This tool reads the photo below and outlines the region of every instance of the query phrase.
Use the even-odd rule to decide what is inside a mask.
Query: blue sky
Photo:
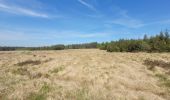
[[[128,39],[131,38],[141,38],[144,34],[153,35],[158,34],[162,30],[166,29],[170,29],[170,0],[0,0],[0,46],[42,46],[47,45],[62,44],[83,43],[96,41],[99,42],[115,40],[122,38]]]

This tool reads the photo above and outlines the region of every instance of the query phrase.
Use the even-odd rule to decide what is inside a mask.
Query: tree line
[[[84,49],[97,48],[98,44],[97,42],[91,42],[93,43],[89,43],[79,44],[75,44],[67,45],[66,44],[65,49]]]
[[[0,51],[6,51],[23,50],[56,50],[73,49],[84,49],[95,48],[99,48],[101,50],[107,50],[109,52],[170,52],[170,35],[166,29],[164,32],[162,31],[157,35],[149,37],[146,35],[144,35],[143,39],[121,39],[117,41],[106,42],[100,43],[95,42],[89,43],[79,44],[63,45],[64,44],[50,46],[38,47],[0,47]]]
[[[85,49],[89,48],[87,49],[93,48],[97,48],[98,43],[97,42],[94,42],[90,43],[78,44],[64,45],[62,44],[50,46],[36,47],[2,47],[1,45],[0,50],[1,51],[8,51],[23,50],[32,50],[30,51],[37,50],[57,50],[72,49]]]
[[[3,46],[5,47],[0,46],[0,51],[13,51],[18,49],[22,47],[11,47]]]
[[[165,32],[161,31],[159,35],[149,37],[146,35],[144,35],[143,39],[131,39],[127,40],[129,39],[124,40],[126,39],[121,39],[117,41],[105,42],[104,44],[104,42],[98,45],[99,49],[103,50],[107,50],[109,52],[170,52],[170,36],[167,30]]]

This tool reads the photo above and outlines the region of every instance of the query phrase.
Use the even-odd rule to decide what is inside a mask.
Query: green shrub
[[[107,47],[109,43],[106,42],[105,44],[104,42],[99,45],[98,46],[99,49],[102,50],[107,50]]]
[[[131,41],[131,42],[128,46],[128,52],[142,51],[149,51],[150,50],[150,46],[145,42],[143,41]]]
[[[117,46],[115,45],[114,47],[114,44],[110,44],[109,46],[108,44],[107,51],[110,52],[120,52],[120,48]]]

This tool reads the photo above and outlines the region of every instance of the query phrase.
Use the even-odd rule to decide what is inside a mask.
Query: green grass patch
[[[89,93],[89,91],[87,87],[82,87],[82,88],[71,91],[67,91],[65,94],[67,99],[72,100],[91,100],[92,98]]]
[[[44,94],[48,93],[51,89],[50,86],[45,83],[44,84],[41,88],[39,92],[43,93]]]
[[[156,74],[155,76],[159,78],[161,82],[161,84],[169,89],[170,89],[170,80],[167,75],[163,74]]]
[[[27,100],[46,100],[46,95],[37,93],[30,93],[30,94],[27,98]]]
[[[50,86],[45,83],[44,84],[38,92],[39,93],[32,92],[34,93],[30,93],[28,97],[25,99],[30,100],[46,100],[47,98],[47,93],[50,92],[51,89]]]
[[[64,66],[60,66],[60,67],[55,68],[50,72],[53,73],[57,73],[64,70]]]

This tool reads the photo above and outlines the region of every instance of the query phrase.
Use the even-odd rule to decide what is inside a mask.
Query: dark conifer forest
[[[159,34],[155,36],[148,37],[147,35],[144,35],[143,39],[131,39],[129,40],[121,39],[117,41],[106,42],[104,43],[99,44],[99,49],[103,50],[107,50],[109,52],[170,52],[170,36],[167,30],[164,32],[161,31],[160,34]]]

